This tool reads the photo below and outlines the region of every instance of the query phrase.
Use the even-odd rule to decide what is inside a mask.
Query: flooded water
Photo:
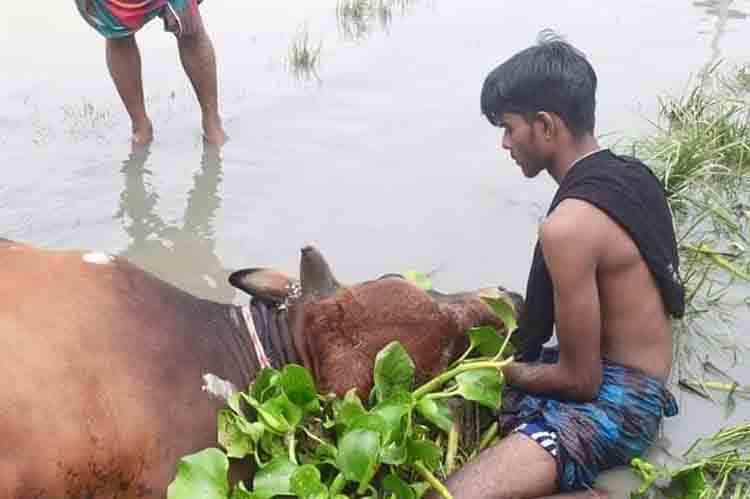
[[[531,44],[542,28],[554,28],[586,53],[599,74],[598,132],[609,145],[649,131],[659,94],[681,92],[690,77],[717,62],[748,62],[750,0],[638,0],[614,3],[589,0],[504,2],[496,0],[403,0],[358,19],[337,8],[337,0],[283,0],[243,2],[206,1],[201,8],[218,54],[222,114],[231,139],[221,152],[203,151],[198,108],[178,61],[175,41],[154,22],[140,33],[146,95],[157,138],[148,153],[130,154],[128,120],[106,72],[103,41],[79,18],[72,2],[46,2],[43,10],[18,1],[7,4],[0,22],[0,158],[5,173],[0,186],[0,236],[46,247],[89,248],[120,254],[199,296],[227,301],[243,301],[225,281],[229,272],[242,267],[272,266],[295,272],[300,245],[314,242],[326,253],[341,281],[356,281],[396,270],[436,271],[434,285],[446,291],[496,284],[523,291],[538,223],[556,187],[549,178],[526,181],[499,145],[499,134],[480,116],[478,94],[486,72],[516,51]],[[750,417],[750,402],[740,401],[732,418],[724,420],[722,409],[689,395],[680,395],[682,415],[666,425],[666,442],[674,453],[701,434]],[[290,68],[291,47],[304,33],[320,59],[314,74]],[[625,497],[633,481],[621,470],[602,479],[615,497]],[[743,382],[750,383],[750,369],[733,370]]]

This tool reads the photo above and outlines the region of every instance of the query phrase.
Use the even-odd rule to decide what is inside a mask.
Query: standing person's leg
[[[202,111],[202,123],[205,140],[209,143],[219,145],[223,144],[227,138],[222,125],[218,110],[218,90],[216,60],[213,45],[200,17],[197,18],[197,29],[193,32],[178,36],[179,52],[183,67],[193,86]]]
[[[141,72],[141,59],[135,35],[119,38],[110,38],[106,40],[106,58],[109,71],[119,94],[131,119],[132,125],[132,141],[135,146],[145,146],[153,140],[153,130],[152,125],[146,113]]]

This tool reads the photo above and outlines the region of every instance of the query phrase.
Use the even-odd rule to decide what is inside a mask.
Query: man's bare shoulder
[[[539,233],[543,246],[552,247],[567,247],[574,246],[582,250],[594,250],[604,243],[606,231],[615,223],[604,212],[589,202],[573,198],[569,198],[562,201],[545,220],[540,226]]]

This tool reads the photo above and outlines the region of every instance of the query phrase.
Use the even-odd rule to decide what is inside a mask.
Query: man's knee
[[[196,45],[207,39],[208,35],[199,13],[197,13],[195,17],[190,20],[191,21],[184,26],[178,26],[175,30],[170,30],[174,35],[179,45]]]
[[[205,38],[207,35],[202,27],[194,31],[187,32],[183,33],[173,33],[176,39],[179,46],[183,48],[188,48],[198,46]]]
[[[520,433],[515,433],[506,437],[470,461],[461,469],[449,477],[447,484],[450,491],[455,495],[471,499],[489,497],[508,499],[543,497],[554,494],[557,490],[557,471],[556,460],[534,440]]]

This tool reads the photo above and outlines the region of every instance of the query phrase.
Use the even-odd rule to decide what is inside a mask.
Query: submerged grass
[[[75,140],[80,140],[93,137],[100,140],[104,140],[108,137],[111,130],[115,125],[115,116],[109,108],[98,107],[95,103],[84,97],[79,104],[73,105],[65,105],[61,107],[62,113],[62,123],[67,134],[69,136]]]
[[[344,38],[352,40],[361,40],[376,28],[387,29],[392,20],[394,11],[403,13],[420,0],[338,0],[336,10],[339,29]]]
[[[677,361],[685,368],[695,356],[705,355],[706,348],[733,349],[738,346],[733,337],[732,321],[737,305],[746,304],[741,297],[735,297],[738,286],[750,284],[750,84],[750,65],[722,73],[716,66],[681,97],[661,98],[660,115],[653,135],[635,142],[633,151],[651,166],[666,188],[670,206],[673,212],[681,259],[681,273],[686,287],[687,311],[685,319],[676,324]]]
[[[292,73],[299,79],[318,79],[317,69],[319,65],[322,46],[322,41],[316,44],[311,41],[309,33],[306,27],[303,27],[294,38],[289,53],[289,66]]]

